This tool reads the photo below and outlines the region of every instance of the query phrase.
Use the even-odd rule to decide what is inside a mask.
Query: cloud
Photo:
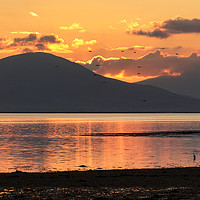
[[[85,41],[85,44],[88,45],[96,44],[98,42],[95,40],[91,40],[89,41]]]
[[[172,34],[189,33],[200,33],[200,19],[197,19],[195,18],[191,20],[179,17],[175,19],[170,19],[163,22],[160,28],[164,29],[170,33]]]
[[[86,30],[78,23],[74,23],[70,26],[61,26],[60,29],[65,30],[78,30],[80,32],[85,32]]]
[[[39,15],[34,12],[29,12],[30,15],[34,17],[39,17],[37,16]]]
[[[21,51],[24,53],[28,53],[33,52],[32,49],[26,48],[25,48]]]
[[[67,44],[61,43],[57,43],[55,44],[48,44],[48,47],[51,51],[59,53],[71,53],[74,51],[69,50],[69,45]]]
[[[190,20],[191,19],[186,19],[179,17],[175,19],[171,19],[161,22],[154,22],[152,23],[155,29],[151,31],[137,30],[134,29],[134,27],[131,27],[130,30],[127,31],[127,33],[131,33],[137,35],[141,35],[145,36],[158,38],[163,39],[165,39],[175,34],[195,33],[200,33],[200,19],[195,18]]]
[[[85,44],[84,40],[83,39],[79,39],[77,38],[73,40],[72,43],[72,47],[78,48],[80,46]]]
[[[149,50],[154,48],[152,46],[148,46],[134,45],[135,46],[125,47],[120,47],[112,48],[109,50],[114,51],[119,51],[117,50],[122,51],[127,51],[125,50],[131,51],[133,51],[136,50],[134,51],[139,50]]]
[[[121,80],[133,80],[133,78],[139,77],[143,79],[151,77],[156,77],[161,75],[174,76],[178,76],[188,71],[192,71],[194,68],[198,68],[200,65],[200,58],[195,53],[188,57],[166,56],[162,55],[162,54],[158,49],[156,52],[147,54],[147,55],[141,58],[136,59],[118,58],[105,58],[101,56],[96,56],[90,60],[85,63],[79,62],[87,68],[99,74],[104,75],[115,78],[121,76]]]
[[[72,42],[72,47],[77,48],[80,46],[87,45],[92,45],[98,42],[95,40],[85,41],[82,39],[75,38]]]
[[[121,24],[125,24],[127,27],[127,32],[130,31],[139,26],[139,23],[137,22],[139,18],[136,18],[137,21],[129,22],[125,19],[121,20],[120,21]]]
[[[43,36],[39,39],[40,44],[41,43],[53,43],[54,44],[61,43],[61,39],[60,41],[57,36],[53,35],[45,35]]]
[[[137,22],[132,22],[128,24],[128,26],[127,31],[131,30],[139,26],[139,23]]]
[[[0,40],[0,50],[12,50],[25,52],[40,51],[44,51],[63,52],[67,53],[72,52],[67,49],[69,49],[69,45],[65,44],[63,40],[61,39],[56,35],[50,34],[52,35],[43,35],[40,37],[39,37],[35,34],[29,34],[28,36],[24,37],[18,37],[11,40],[12,39],[3,40],[5,39]]]
[[[120,23],[124,23],[127,24],[128,23],[126,19],[122,19],[124,20],[120,20]]]
[[[32,34],[36,34],[37,35],[41,33],[37,32],[33,32],[23,31],[20,31],[16,32],[10,32],[13,34],[29,34],[27,35]]]
[[[29,42],[33,42],[37,40],[37,35],[35,34],[30,34],[29,36],[22,38],[14,38],[14,40],[13,44],[20,43],[22,46],[27,44]]]
[[[182,46],[178,46],[173,48],[176,50],[180,50],[184,48]]]
[[[45,51],[46,50],[50,51],[50,49],[46,46],[43,44],[39,43],[34,46],[36,46],[38,50]]]
[[[167,31],[163,31],[159,29],[155,29],[154,31],[141,31],[143,30],[136,31],[132,31],[132,34],[141,35],[150,37],[154,37],[162,39],[164,38],[168,38],[170,35]]]

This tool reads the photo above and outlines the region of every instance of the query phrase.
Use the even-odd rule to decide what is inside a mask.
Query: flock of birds
[[[137,72],[137,75],[140,75],[141,73],[142,72]],[[164,48],[159,48],[162,50],[167,49],[163,47]],[[180,53],[175,53],[176,56],[180,55],[178,54]],[[122,50],[120,51],[123,53],[126,51]],[[97,64],[95,65],[98,67],[101,65]],[[90,53],[94,51],[90,50],[89,50]],[[141,67],[142,66],[138,66],[139,70]],[[133,53],[137,53],[135,50]]]
[[[193,155],[193,159],[195,162],[196,158],[196,156],[194,153]],[[136,68],[141,69],[142,67],[140,65]],[[137,75],[140,75],[141,73],[142,72],[137,72]],[[97,67],[100,67],[100,64],[96,64]],[[58,68],[61,67],[57,65],[54,67]],[[141,101],[146,102],[148,101],[144,99]],[[96,72],[95,74],[94,72],[93,76],[97,76]],[[89,50],[89,53],[92,53],[92,50]],[[126,51],[122,50],[120,51],[123,53]],[[101,82],[105,84],[107,82],[105,81]],[[176,53],[176,57],[177,56],[180,54]],[[166,48],[159,48],[163,50],[164,49]],[[134,51],[133,54],[134,52],[134,54],[138,52]]]

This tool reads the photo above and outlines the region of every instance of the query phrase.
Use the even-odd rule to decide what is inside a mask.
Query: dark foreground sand
[[[92,199],[96,200],[111,199],[168,199],[200,199],[200,168],[185,168],[163,169],[152,169],[130,170],[114,170],[82,171],[64,172],[42,173],[24,173],[20,172],[10,173],[4,173],[0,174],[0,199],[42,199],[46,200],[59,199],[81,199],[86,200]]]

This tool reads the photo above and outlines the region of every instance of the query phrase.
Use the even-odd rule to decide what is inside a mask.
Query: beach
[[[37,173],[27,173],[19,171],[11,173],[0,173],[0,199],[44,199],[48,200],[53,199],[125,199],[200,199],[200,180],[199,182],[200,174],[200,168],[196,167],[188,168],[178,168],[146,169],[118,170],[100,170],[78,171],[55,172]]]

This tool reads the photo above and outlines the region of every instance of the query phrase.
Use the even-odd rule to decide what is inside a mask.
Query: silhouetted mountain
[[[195,112],[200,111],[200,100],[175,94],[165,90],[151,86],[127,83],[117,80],[104,77],[96,74],[80,65],[50,54],[44,53],[28,53],[15,56],[8,57],[0,60],[0,112]]]
[[[137,83],[145,85],[150,85],[162,88],[178,94],[191,96],[196,98],[200,98],[200,90],[199,92],[200,84],[200,68],[198,67],[196,67],[183,73],[179,76],[161,76],[156,78],[148,79]]]

